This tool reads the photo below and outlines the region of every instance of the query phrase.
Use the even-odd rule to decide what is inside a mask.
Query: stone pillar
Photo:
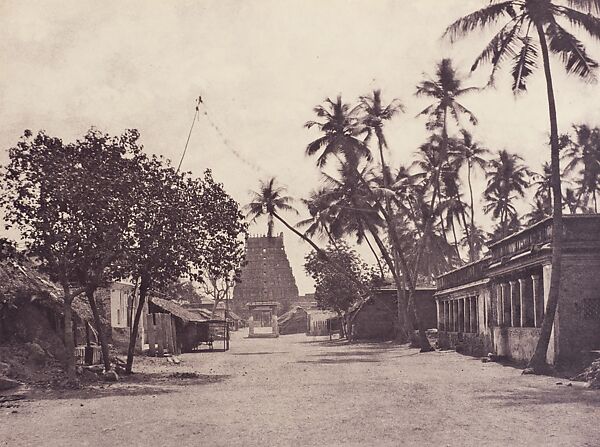
[[[496,309],[497,313],[496,318],[496,322],[499,327],[502,325],[503,306],[502,295],[502,285],[497,283],[496,288]]]
[[[273,314],[272,312],[271,320],[272,330],[273,334],[277,337],[279,336],[278,319],[277,315],[274,308]]]
[[[471,319],[470,310],[470,298],[468,297],[463,299],[463,332],[469,332],[471,331],[470,324],[470,317]]]
[[[453,332],[458,332],[458,301],[456,300],[452,300],[453,321]]]
[[[440,309],[440,301],[438,300],[436,300],[436,307],[437,323],[437,327],[438,331],[442,331],[443,329],[443,325],[442,318],[443,314]]]
[[[451,330],[451,314],[450,303],[449,301],[445,301],[445,309],[446,321],[445,325],[446,331],[450,332]]]
[[[543,311],[541,315],[541,319],[543,319],[545,310],[548,300],[549,296],[552,268],[551,264],[546,264],[548,265],[543,265]],[[547,354],[547,363],[554,364],[556,354],[555,349],[555,329],[556,315],[555,318],[555,322],[553,322],[552,331],[550,337]]]
[[[534,327],[541,327],[543,316],[542,317],[544,311],[540,277],[540,276],[535,274],[531,275],[532,283],[533,309]]]
[[[471,311],[471,332],[476,333],[478,332],[478,315],[479,311],[478,304],[478,300],[477,296],[473,296],[470,301]]]
[[[510,324],[510,300],[511,298],[509,284],[507,283],[502,283],[502,326],[506,326]]]
[[[252,314],[251,312],[248,320],[249,336],[253,336],[254,334],[254,319]]]
[[[528,278],[521,278],[517,281],[519,282],[520,310],[520,326],[523,327],[527,326],[527,312],[526,314],[527,307],[527,303],[528,299],[526,298],[528,293],[527,288],[527,284]]]
[[[519,326],[519,316],[517,313],[517,303],[519,291],[517,281],[510,281],[510,324],[513,328]]]

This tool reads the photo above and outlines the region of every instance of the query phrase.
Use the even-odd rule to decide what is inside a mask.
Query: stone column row
[[[496,325],[501,326],[524,327],[540,327],[543,316],[543,289],[539,274],[534,274],[527,277],[498,284],[495,287],[496,297],[495,301],[496,313]]]
[[[477,297],[472,296],[460,299],[439,301],[437,303],[437,307],[439,326],[439,330],[450,332],[477,332],[478,326],[478,320]]]

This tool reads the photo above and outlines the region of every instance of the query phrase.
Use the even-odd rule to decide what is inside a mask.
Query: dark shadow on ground
[[[318,360],[300,360],[295,363],[312,364],[338,364],[361,363],[380,363],[380,360],[376,359],[368,358],[322,358]]]
[[[179,391],[177,387],[193,385],[207,385],[224,381],[231,377],[230,375],[211,375],[192,373],[190,378],[178,376],[171,373],[136,373],[129,376],[125,376],[117,383],[108,383],[100,381],[84,385],[78,389],[69,389],[51,388],[47,389],[34,387],[27,393],[27,400],[87,399],[94,399],[115,396],[119,397],[166,394]]]
[[[480,399],[493,404],[504,407],[521,407],[531,405],[566,404],[573,403],[587,405],[596,408],[600,408],[600,391],[582,388],[579,386],[556,385],[556,389],[538,389],[524,390],[521,388],[515,391],[499,392],[492,394],[483,394]]]
[[[240,352],[231,354],[231,355],[238,356],[258,355],[280,354],[285,354],[289,352],[285,351],[271,351],[269,352],[266,351],[262,352]]]
[[[355,356],[359,356],[363,355],[368,356],[379,355],[383,351],[374,349],[372,350],[356,350],[340,352],[330,352],[319,354],[309,354],[308,357],[320,357],[327,356],[340,357]]]

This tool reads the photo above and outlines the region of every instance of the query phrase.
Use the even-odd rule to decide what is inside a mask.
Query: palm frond
[[[495,3],[488,6],[459,19],[450,25],[444,32],[443,37],[447,37],[453,42],[478,28],[483,28],[495,22],[502,16],[506,14],[512,17],[516,16],[513,5],[515,1],[506,1],[499,3]]]
[[[555,22],[550,22],[546,29],[546,33],[549,39],[549,49],[554,53],[560,55],[564,65],[568,73],[573,73],[587,80],[596,80],[593,71],[598,67],[598,63],[588,56],[582,43],[571,34]]]
[[[600,0],[568,0],[568,3],[572,6],[583,11],[600,13]]]
[[[512,88],[513,92],[517,93],[526,91],[527,87],[526,84],[528,76],[531,74],[536,67],[536,62],[538,54],[536,45],[530,37],[526,36],[521,39],[522,45],[520,50],[513,59],[514,63],[511,73],[513,78],[513,83]]]
[[[493,66],[492,74],[490,77],[490,84],[493,84],[493,75],[497,67],[499,67],[505,56],[514,57],[515,52],[513,48],[514,41],[522,25],[524,18],[523,14],[513,23],[512,21],[507,24],[492,38],[488,44],[475,60],[471,67],[471,72],[475,71],[480,64],[491,63]]]
[[[588,14],[569,8],[561,7],[559,11],[570,23],[570,24],[574,26],[583,28],[589,34],[596,39],[600,39],[600,18],[594,16],[588,13]]]

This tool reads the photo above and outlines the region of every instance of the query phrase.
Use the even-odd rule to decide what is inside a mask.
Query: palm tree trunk
[[[552,268],[549,294],[541,329],[540,336],[534,354],[529,362],[528,367],[533,373],[542,373],[546,368],[546,357],[551,334],[559,301],[559,292],[561,272],[563,233],[562,202],[558,132],[556,109],[547,43],[542,25],[539,22],[536,26],[542,52],[547,91],[548,106],[550,123],[551,163],[551,178],[553,194],[552,247]]]
[[[455,226],[454,218],[452,218],[451,223],[451,227],[453,235],[455,252],[461,264],[462,264],[462,259],[460,255],[459,247],[458,246],[458,241]]]
[[[363,236],[367,244],[374,256],[378,265],[379,271],[380,269],[381,278],[384,279],[384,272],[382,264],[380,259],[371,243],[365,233]]]
[[[404,283],[400,279],[400,267],[398,261],[398,252],[399,248],[394,249],[394,261],[393,263],[388,253],[387,259],[389,268],[392,273],[396,287],[397,303],[397,316],[398,326],[396,332],[396,340],[400,343],[404,343],[408,341],[409,335],[407,328],[408,319],[408,307],[404,295]],[[378,133],[378,143],[383,174],[384,188],[388,189],[390,184],[389,171],[384,159],[383,150],[383,143]],[[370,231],[375,239],[382,254],[386,253],[385,247],[376,234],[375,230],[371,225]],[[389,215],[393,212],[390,199],[386,193],[385,200],[385,212]],[[396,230],[388,223],[388,233]]]
[[[273,226],[274,228],[273,216],[272,216],[269,214],[268,216],[267,237],[271,238],[273,235]]]
[[[471,220],[471,236],[473,233],[475,228],[474,217],[474,197],[471,178],[471,160],[469,159],[467,164],[468,170],[468,185],[470,193]],[[467,235],[469,241],[470,259],[471,262],[475,260],[476,255],[475,255],[473,246],[473,242],[469,236]]]
[[[352,282],[361,290],[364,295],[369,295],[371,292],[364,284],[354,277],[346,272],[346,270],[328,256],[326,252],[316,245],[312,240],[302,233],[297,230],[274,211],[272,214],[274,218],[278,219],[282,224],[296,235],[309,244],[318,254],[320,256],[332,266],[336,271],[344,276]]]
[[[396,287],[397,307],[397,317],[396,340],[400,343],[406,343],[409,339],[408,325],[407,304],[404,294],[404,282],[401,278],[397,252],[393,253],[394,259],[393,261],[381,239],[378,235],[375,228],[372,224],[368,223],[366,224],[391,272]]]

